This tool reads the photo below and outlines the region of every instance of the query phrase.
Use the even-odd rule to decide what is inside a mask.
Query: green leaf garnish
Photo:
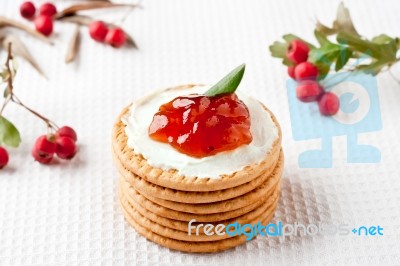
[[[241,65],[237,67],[228,74],[217,83],[204,93],[207,96],[216,96],[220,94],[224,94],[231,93],[235,92],[241,81],[245,71],[245,64],[241,64]]]
[[[19,132],[17,128],[8,120],[4,117],[0,115],[0,144],[4,144],[13,147],[18,147],[21,141],[20,133]]]

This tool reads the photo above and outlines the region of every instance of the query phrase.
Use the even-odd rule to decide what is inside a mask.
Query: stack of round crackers
[[[239,171],[229,175],[224,175],[219,179],[180,176],[177,170],[164,170],[150,166],[142,154],[136,154],[132,148],[128,147],[124,124],[120,119],[130,111],[126,107],[113,128],[113,155],[120,177],[118,192],[123,213],[128,222],[142,235],[153,242],[172,249],[189,252],[215,252],[231,248],[246,242],[246,235],[232,236],[225,234],[221,235],[215,233],[211,235],[206,234],[203,225],[196,230],[198,224],[227,225],[237,222],[241,224],[256,224],[260,222],[265,226],[272,219],[279,195],[280,181],[283,169],[283,154],[281,148],[281,131],[275,117],[271,114],[272,119],[279,129],[279,137],[275,141],[271,149],[260,163],[250,165]],[[187,225],[192,220],[190,233]]]

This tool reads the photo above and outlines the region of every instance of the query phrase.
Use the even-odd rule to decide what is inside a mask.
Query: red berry
[[[320,98],[318,103],[319,105],[319,109],[321,114],[328,116],[330,116],[335,114],[338,112],[340,105],[339,99],[334,93],[328,92],[327,92]]]
[[[9,158],[8,153],[6,149],[0,146],[0,169],[1,169],[5,166],[6,166],[9,160]]]
[[[39,14],[42,16],[47,16],[51,17],[53,16],[57,13],[57,9],[56,8],[52,3],[47,2],[40,6],[39,10]]]
[[[105,39],[108,32],[108,28],[106,24],[104,22],[100,21],[93,21],[89,26],[89,33],[92,39],[99,42],[104,42]]]
[[[300,82],[296,88],[296,95],[298,99],[304,102],[309,102],[316,101],[323,92],[323,90],[321,86],[315,81],[308,80],[306,81]]]
[[[122,29],[120,28],[112,28],[114,29],[110,29],[107,34],[105,40],[106,43],[116,48],[118,48],[124,45],[126,41],[126,35]]]
[[[288,47],[286,54],[287,58],[293,62],[293,63],[298,64],[302,62],[307,61],[308,58],[309,48],[307,44],[300,40],[296,39],[296,40],[291,41]]]
[[[312,79],[310,80],[316,79],[316,78],[318,75],[318,68],[314,65],[311,63],[308,62],[304,62],[297,65],[294,70],[294,73],[296,80],[303,80]]]
[[[55,142],[54,141],[55,136],[51,135],[50,136],[42,135],[36,141],[34,146],[32,150],[32,155],[35,159],[37,161],[41,163],[45,164],[49,163],[52,159],[55,152],[56,152],[57,146]]]
[[[77,135],[74,129],[68,126],[63,126],[57,130],[57,136],[58,138],[63,137],[68,137],[72,139],[73,141],[77,141]]]
[[[53,155],[49,155],[43,154],[39,152],[38,151],[33,149],[32,151],[32,155],[36,161],[42,164],[48,164],[52,161],[53,157]]]
[[[29,1],[22,3],[20,7],[20,12],[21,16],[27,19],[33,18],[34,14],[35,16],[36,9],[33,3]]]
[[[50,16],[40,16],[35,19],[35,24],[36,30],[46,36],[48,36],[52,33],[53,29],[53,22]]]
[[[56,153],[59,158],[64,159],[72,159],[75,155],[77,151],[77,148],[74,140],[68,137],[59,137],[61,138],[57,138],[56,142],[57,144],[57,148]]]
[[[296,66],[289,66],[287,70],[289,76],[293,79],[295,79],[294,71],[295,67]]]

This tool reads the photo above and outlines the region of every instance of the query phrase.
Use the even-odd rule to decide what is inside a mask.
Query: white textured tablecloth
[[[143,1],[144,9],[134,11],[123,25],[135,38],[140,48],[139,52],[126,49],[116,50],[91,41],[85,31],[80,57],[77,62],[69,65],[63,63],[68,40],[74,30],[72,25],[57,24],[55,30],[59,35],[55,46],[49,47],[23,34],[23,38],[49,77],[48,81],[38,76],[27,63],[20,61],[21,66],[15,85],[15,91],[26,103],[61,124],[72,125],[78,131],[80,152],[72,162],[46,166],[34,162],[30,155],[30,150],[36,137],[45,131],[44,126],[32,116],[19,109],[10,106],[5,113],[21,130],[23,141],[20,148],[10,151],[11,160],[9,166],[0,172],[0,265],[181,265],[278,265],[346,265],[365,264],[400,265],[400,140],[400,86],[386,73],[379,76],[378,80],[383,130],[362,135],[360,140],[380,148],[382,155],[381,163],[360,165],[345,163],[346,146],[344,137],[334,138],[334,168],[322,169],[300,169],[297,162],[298,155],[311,146],[318,147],[318,140],[295,142],[292,137],[285,84],[287,78],[285,68],[269,55],[268,45],[285,33],[293,32],[313,41],[313,23],[316,17],[329,24],[334,18],[339,1],[199,1],[169,0],[165,1]],[[316,222],[331,223],[345,222],[354,225],[380,225],[384,227],[384,236],[374,237],[339,236],[289,237],[261,237],[229,251],[210,255],[195,255],[172,251],[152,243],[137,234],[125,221],[119,207],[116,193],[117,179],[110,152],[110,133],[112,125],[120,110],[134,99],[154,89],[191,82],[212,83],[241,62],[247,62],[246,74],[242,83],[242,88],[268,105],[280,121],[283,131],[283,144],[286,160],[281,197],[274,221],[312,223]],[[369,37],[385,32],[393,36],[400,36],[399,18],[400,2],[387,0],[375,1],[344,1],[350,9],[356,26],[360,32]],[[18,18],[18,7],[21,1],[6,0],[0,3],[0,14]],[[117,20],[125,11],[100,11],[99,16]],[[58,0],[59,6],[67,4]]]

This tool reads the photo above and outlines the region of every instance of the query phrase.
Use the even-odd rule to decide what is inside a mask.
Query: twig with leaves
[[[13,80],[17,72],[17,64],[13,57],[12,48],[12,44],[11,41],[8,45],[8,53],[3,72],[1,73],[2,79],[1,83],[5,83],[6,85],[4,92],[4,101],[2,106],[0,110],[0,144],[4,144],[13,147],[18,147],[21,141],[20,133],[14,125],[9,120],[4,117],[3,113],[6,107],[10,103],[14,103],[22,107],[37,117],[45,123],[48,129],[49,133],[55,133],[59,127],[52,121],[31,108],[24,104],[17,96],[14,92],[13,84]]]
[[[270,46],[271,56],[283,59],[283,65],[292,66],[295,64],[289,60],[286,55],[290,42],[296,39],[307,43],[310,49],[308,57],[308,61],[316,65],[319,71],[318,80],[324,79],[330,70],[334,67],[334,71],[338,72],[346,66],[346,71],[362,71],[369,74],[376,75],[387,67],[391,67],[400,60],[396,55],[400,47],[400,39],[396,37],[391,37],[385,34],[378,35],[370,40],[360,35],[354,26],[348,9],[341,3],[338,8],[336,20],[333,23],[332,27],[327,26],[318,21],[316,23],[314,34],[319,46],[315,46],[292,34],[283,35],[284,42],[275,42]],[[350,59],[354,59],[358,60],[358,64],[350,64]],[[336,42],[330,40],[329,36],[336,37]]]
[[[314,32],[318,45],[316,46],[293,34],[287,34],[283,36],[284,42],[276,41],[269,48],[272,56],[282,59],[283,64],[287,66],[289,76],[297,81],[296,91],[296,95],[299,100],[305,102],[310,102],[317,101],[319,108],[321,114],[328,116],[335,115],[338,111],[340,107],[340,101],[336,94],[325,90],[345,80],[334,80],[334,83],[327,77],[330,72],[341,72],[345,71],[349,73],[347,77],[357,71],[372,75],[376,75],[386,69],[390,71],[390,68],[400,60],[396,55],[400,49],[400,39],[396,37],[391,37],[385,34],[378,35],[370,40],[360,35],[354,26],[348,9],[341,3],[338,8],[336,20],[333,23],[332,27],[327,26],[317,21]],[[336,41],[332,40],[332,37],[336,37]]]
[[[4,167],[8,162],[9,158],[7,150],[2,146],[18,147],[21,141],[21,135],[15,125],[3,115],[4,111],[9,104],[13,103],[23,108],[44,122],[47,128],[47,134],[38,137],[32,150],[32,155],[35,160],[43,164],[49,164],[52,160],[55,154],[61,159],[72,159],[78,151],[76,144],[77,139],[77,135],[74,129],[68,126],[59,127],[52,121],[38,112],[24,104],[17,96],[14,91],[13,82],[15,76],[18,68],[12,52],[12,45],[11,41],[8,45],[8,53],[4,68],[1,74],[2,79],[1,83],[6,85],[4,91],[4,101],[0,109],[0,169]]]

